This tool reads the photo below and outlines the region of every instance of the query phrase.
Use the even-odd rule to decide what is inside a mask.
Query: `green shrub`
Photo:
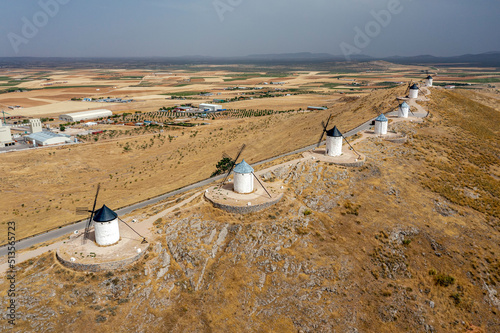
[[[439,286],[447,287],[450,285],[454,284],[455,280],[455,278],[451,276],[444,274],[439,274],[434,277],[434,278],[436,285],[441,285]]]

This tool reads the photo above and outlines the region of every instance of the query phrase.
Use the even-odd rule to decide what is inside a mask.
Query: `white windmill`
[[[409,97],[410,99],[414,99],[418,98],[419,93],[419,89],[417,84],[415,83],[410,87],[409,92]]]
[[[141,243],[147,243],[146,239],[126,223],[117,216],[119,215],[104,204],[101,209],[95,210],[100,187],[98,183],[92,210],[81,209],[77,209],[77,213],[90,212],[91,214],[86,226],[82,240],[84,245],[87,239],[91,239],[90,234],[92,223],[94,224],[94,230],[95,242],[100,246],[108,246],[116,244],[120,241],[120,233],[119,222],[121,222],[127,226],[143,239]]]
[[[221,188],[225,184],[231,174],[234,170],[234,175],[233,188],[234,192],[242,194],[248,194],[254,192],[254,184],[253,180],[256,179],[271,199],[271,195],[259,179],[255,174],[253,168],[243,159],[241,163],[236,163],[241,155],[243,150],[245,149],[246,145],[243,145],[240,150],[237,156],[233,161],[231,158],[231,166],[229,170],[221,184]],[[223,155],[228,158],[226,154]]]
[[[428,87],[432,87],[433,85],[433,77],[429,75],[426,79],[425,84]]]
[[[405,102],[404,102],[399,106],[398,113],[398,117],[401,118],[408,118],[408,114],[410,110],[410,106]]]
[[[337,127],[335,125],[331,130],[327,130],[327,127],[331,118],[330,115],[326,123],[322,122],[323,131],[318,142],[317,147],[321,145],[325,133],[327,137],[326,144],[325,155],[332,157],[336,157],[342,155],[342,145],[344,139],[352,150],[357,153],[359,158],[361,158],[361,155],[359,155],[350,144]]]
[[[233,171],[234,173],[234,180],[233,184],[235,192],[245,194],[254,192],[254,175],[253,177],[254,170],[243,158],[242,162],[236,165]]]
[[[385,135],[387,134],[388,126],[388,120],[383,113],[375,119],[375,126],[374,133],[377,135]]]

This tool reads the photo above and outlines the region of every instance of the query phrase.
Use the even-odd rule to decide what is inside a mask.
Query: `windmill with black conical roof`
[[[362,156],[358,153],[356,151],[345,137],[336,126],[329,130],[328,131],[327,127],[331,118],[331,114],[326,123],[322,122],[323,130],[317,145],[318,148],[321,144],[323,139],[326,133],[326,144],[325,155],[332,157],[336,157],[342,155],[342,147],[343,139],[348,144],[353,151],[357,154],[360,159]]]
[[[426,87],[432,87],[433,85],[433,77],[430,75],[426,78],[425,83]]]
[[[77,209],[77,213],[86,212],[90,212],[91,214],[87,222],[82,240],[83,244],[85,244],[87,239],[91,239],[91,233],[90,233],[92,222],[94,225],[94,239],[97,244],[101,246],[106,246],[113,245],[119,242],[120,238],[120,233],[119,222],[121,222],[131,229],[143,239],[142,243],[147,243],[146,239],[126,223],[117,216],[119,215],[104,204],[100,209],[96,210],[96,207],[98,196],[100,189],[100,183],[97,187],[92,210]]]

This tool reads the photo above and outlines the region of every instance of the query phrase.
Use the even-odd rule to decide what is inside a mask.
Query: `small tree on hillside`
[[[213,172],[211,176],[212,177],[222,174],[226,172],[234,165],[234,161],[231,159],[227,157],[224,157],[217,163],[216,167],[216,171]]]

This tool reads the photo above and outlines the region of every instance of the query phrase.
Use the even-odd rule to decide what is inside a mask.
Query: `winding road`
[[[50,231],[17,241],[15,247],[17,251],[29,248],[41,243],[50,242],[55,239],[85,228],[87,220],[86,219]],[[116,210],[119,215],[125,215],[134,211],[159,202],[171,197],[208,185],[224,177],[224,175],[204,180],[150,199]],[[256,166],[273,161],[280,158],[310,150],[316,147],[316,143],[297,150],[264,160],[260,162],[251,165]],[[361,131],[368,130],[374,118],[345,133],[344,136],[349,137],[354,135]],[[0,248],[0,257],[7,256],[9,246],[5,245]],[[423,117],[428,113],[424,112],[416,112],[414,116]],[[46,251],[51,250],[54,246],[48,246],[41,249],[42,253]],[[391,116],[398,113],[394,111],[386,114]],[[17,262],[22,262],[19,260],[25,260],[29,258],[19,258]],[[5,270],[0,269],[0,274]],[[412,103],[413,107],[417,103]]]

